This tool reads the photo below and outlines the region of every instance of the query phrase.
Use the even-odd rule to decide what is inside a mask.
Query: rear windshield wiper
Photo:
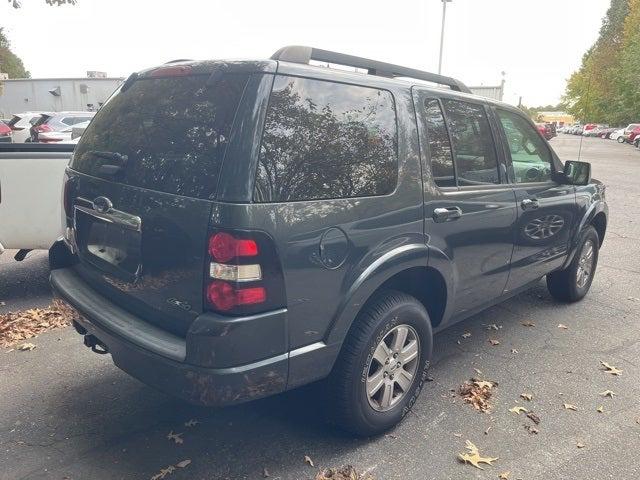
[[[101,151],[97,151],[93,150],[86,153],[92,155],[109,160],[119,162],[121,166],[125,166],[128,160],[128,156],[121,154],[117,152]]]
[[[105,176],[115,176],[122,172],[128,160],[128,156],[117,152],[101,151],[94,151],[96,150],[87,152],[90,154],[114,162],[100,165],[98,169],[98,173]]]

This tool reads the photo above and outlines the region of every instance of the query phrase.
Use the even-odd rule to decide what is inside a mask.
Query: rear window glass
[[[396,116],[393,98],[389,91],[324,81],[281,76],[276,76],[270,99],[260,152],[255,197],[257,201],[270,202],[356,197],[389,194],[395,189],[398,174]]]
[[[219,174],[229,139],[234,116],[248,78],[245,74],[226,74],[212,85],[207,85],[209,74],[177,77],[138,79],[126,90],[115,95],[102,107],[86,130],[76,148],[71,166],[74,170],[109,180],[168,193],[207,199],[214,199]],[[109,165],[119,167],[114,175],[113,170]]]

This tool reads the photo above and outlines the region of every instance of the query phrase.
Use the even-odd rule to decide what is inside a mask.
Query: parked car
[[[30,129],[33,121],[37,120],[43,112],[21,112],[23,113],[14,114],[8,124],[12,131],[13,143],[22,143],[27,141],[30,136]]]
[[[54,113],[43,113],[37,121],[32,126],[30,130],[30,138],[32,142],[38,142],[40,141],[39,137],[40,133],[56,132],[60,132],[76,124],[91,120],[95,114],[95,112],[56,112]]]
[[[593,128],[584,131],[583,135],[586,136],[591,137],[595,137],[599,136],[603,129],[605,129],[609,127],[606,125],[602,125],[598,124]]]
[[[60,201],[62,197],[63,177],[74,146],[49,145],[28,143],[1,143],[0,148],[0,254],[6,249],[17,249],[16,260],[22,260],[27,252],[34,249],[49,249],[63,234],[63,215]]]
[[[71,139],[75,139],[81,137],[84,132],[88,126],[90,122],[91,121],[86,121],[84,122],[78,123],[74,125],[71,129]]]
[[[0,142],[4,143],[8,143],[12,142],[12,131],[10,127],[6,124],[4,122],[0,121]]]
[[[636,148],[640,148],[640,135],[636,135],[635,139],[634,139],[633,143]]]
[[[59,131],[41,132],[38,135],[38,143],[57,143],[63,141],[72,139],[72,127],[68,127],[63,130]]]
[[[535,123],[536,127],[540,133],[545,139],[549,140],[554,137],[556,136],[555,127],[556,126],[551,126],[554,124],[539,123]]]
[[[474,95],[457,79],[308,47],[284,47],[266,61],[172,63],[132,74],[96,115],[75,148],[64,185],[65,238],[50,249],[51,284],[62,305],[66,305],[85,344],[98,352],[109,352],[118,367],[149,384],[200,405],[226,405],[252,400],[326,378],[326,403],[336,424],[358,435],[375,435],[397,424],[412,407],[426,379],[436,332],[538,283],[546,275],[550,294],[562,301],[580,301],[591,285],[608,218],[603,184],[591,179],[589,163],[569,161],[563,165],[528,117],[516,107]],[[363,68],[368,74],[308,65],[312,61]],[[451,87],[447,90],[429,86],[425,81]]]
[[[625,130],[623,136],[621,137],[625,140],[623,141],[628,143],[633,144],[635,139],[639,134],[640,136],[640,124],[630,124]]]
[[[624,139],[623,137],[625,128],[615,129],[609,136],[609,139],[617,141],[620,143],[624,143]]]
[[[609,139],[611,134],[617,130],[617,129],[609,127],[604,127],[599,130],[598,135],[601,138],[605,139]]]

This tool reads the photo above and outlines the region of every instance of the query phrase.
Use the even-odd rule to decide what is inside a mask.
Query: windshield
[[[229,138],[235,112],[247,81],[248,75],[227,74],[211,86],[207,85],[209,74],[176,77],[140,78],[127,89],[116,94],[102,107],[83,135],[75,151],[71,166],[75,170],[108,180],[170,193],[201,198],[214,199],[218,177]],[[113,165],[117,168],[117,176],[113,174]],[[100,168],[107,164],[110,168]]]

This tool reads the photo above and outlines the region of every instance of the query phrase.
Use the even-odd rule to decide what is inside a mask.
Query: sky
[[[266,59],[280,47],[293,44],[314,46],[425,70],[437,72],[442,14],[442,0],[315,0],[261,0],[79,0],[76,6],[50,7],[42,0],[22,0],[22,8],[16,10],[5,0],[0,0],[0,22],[11,42],[13,51],[20,56],[33,77],[54,77],[85,76],[87,70],[105,71],[111,76],[126,76],[132,72],[179,58],[202,59]],[[556,104],[564,91],[567,78],[580,64],[582,55],[595,41],[610,0],[454,0],[447,4],[442,73],[459,79],[468,85],[498,85],[505,71],[505,101],[516,105],[520,96],[526,106]]]

